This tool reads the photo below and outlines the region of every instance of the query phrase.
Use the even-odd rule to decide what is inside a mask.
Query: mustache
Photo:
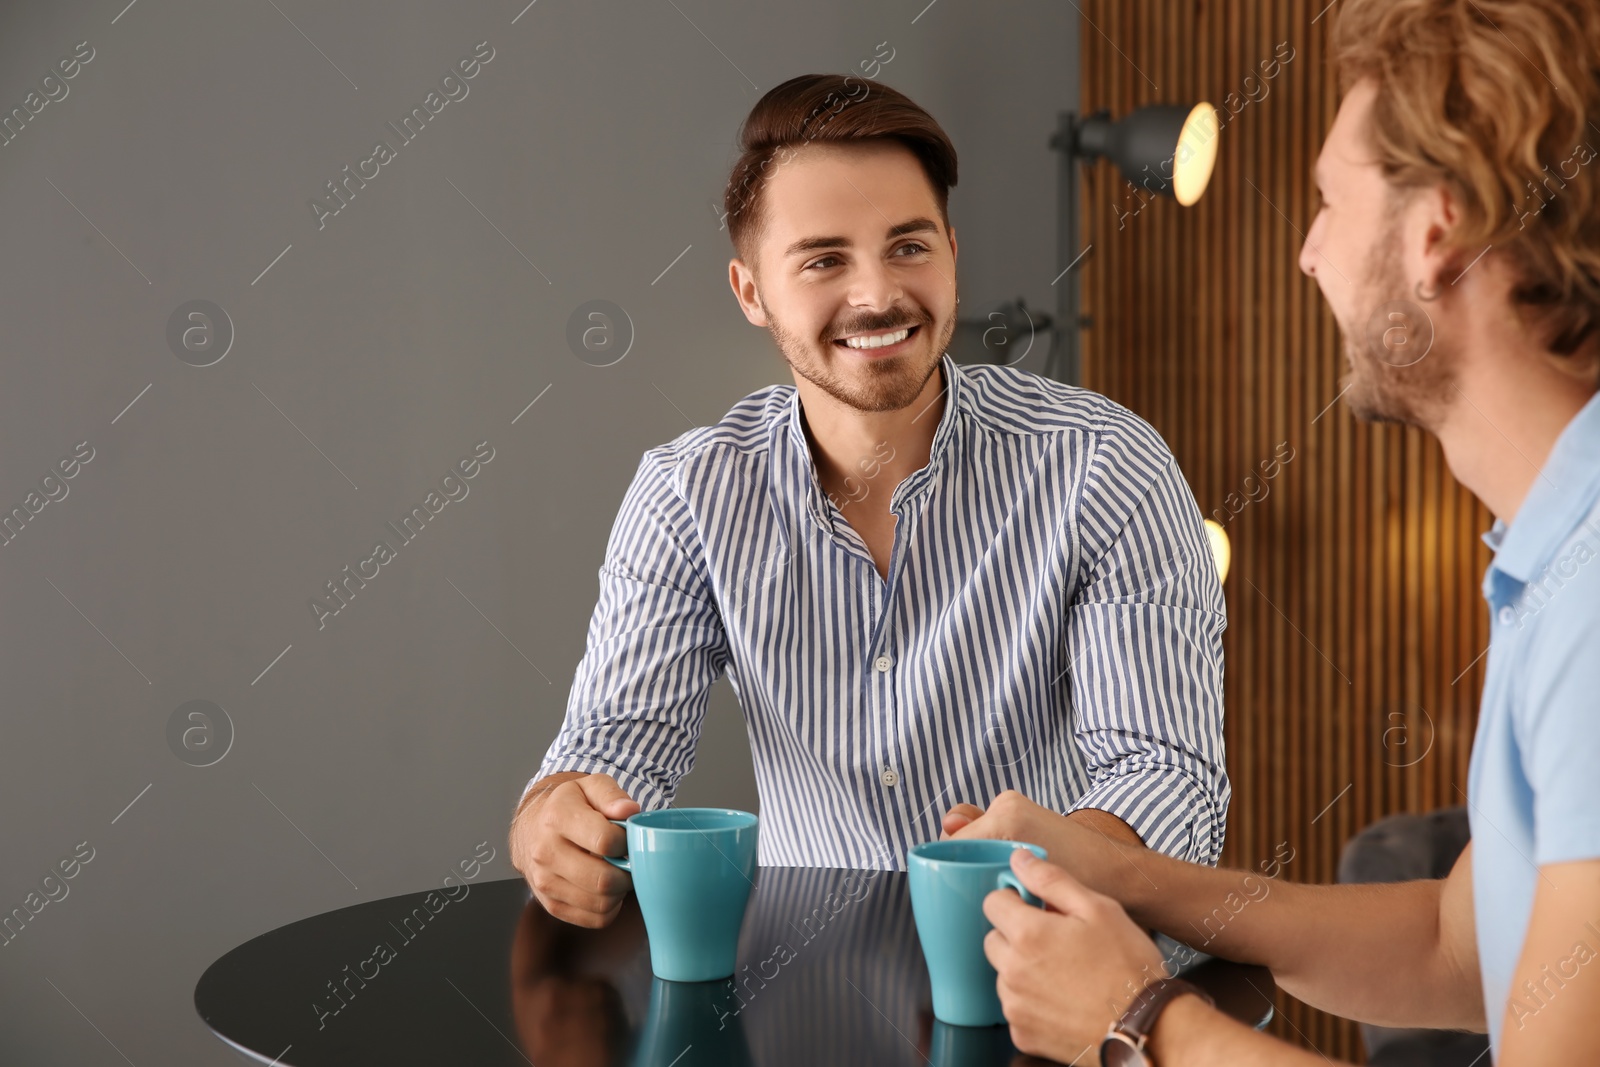
[[[906,319],[901,316],[876,320],[864,320],[834,334],[829,340],[838,340],[864,333],[872,333],[916,326],[927,325],[930,320],[922,319]]]

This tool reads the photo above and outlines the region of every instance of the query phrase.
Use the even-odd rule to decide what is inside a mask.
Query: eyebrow
[[[794,242],[784,252],[785,258],[827,249],[852,248],[852,243],[849,238],[842,236],[819,236],[805,238]],[[889,227],[885,237],[885,241],[893,240],[897,237],[915,233],[941,233],[940,226],[932,219],[925,217],[917,217]]]

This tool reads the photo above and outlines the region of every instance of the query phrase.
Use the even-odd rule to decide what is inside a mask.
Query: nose
[[[1313,222],[1312,226],[1305,236],[1298,258],[1298,264],[1303,273],[1309,277],[1315,278],[1319,259],[1318,244],[1320,239],[1321,217],[1320,212],[1318,218]]]
[[[1298,264],[1303,273],[1309,277],[1315,278],[1316,274],[1314,252],[1309,236],[1299,252]]]
[[[863,262],[855,272],[849,295],[849,303],[857,309],[883,312],[900,303],[905,295],[905,291],[890,265],[874,258]]]

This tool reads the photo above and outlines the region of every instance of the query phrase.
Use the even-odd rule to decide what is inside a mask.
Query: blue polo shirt
[[[1596,394],[1564,430],[1509,527],[1499,520],[1483,538],[1496,552],[1482,585],[1493,619],[1484,690],[1470,765],[1468,790],[1476,928],[1485,1005],[1493,1055],[1498,1060],[1508,998],[1517,998],[1528,1010],[1512,1020],[1513,1026],[1536,1010],[1540,1002],[1510,987],[1528,926],[1541,865],[1600,858],[1600,396]]]

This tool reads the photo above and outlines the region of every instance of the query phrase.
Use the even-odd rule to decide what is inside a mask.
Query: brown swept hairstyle
[[[811,143],[828,144],[871,141],[898,141],[917,157],[932,187],[943,223],[948,233],[948,189],[957,184],[957,157],[953,144],[934,118],[903,94],[879,82],[851,75],[807,74],[786,81],[765,93],[742,123],[738,138],[739,157],[733,168],[724,195],[724,218],[737,253],[753,269],[764,226],[762,211],[766,179],[794,157],[797,149]]]
[[[1600,321],[1600,0],[1345,0],[1333,34],[1332,55],[1343,91],[1366,77],[1378,88],[1366,134],[1378,164],[1398,194],[1443,184],[1461,205],[1461,220],[1448,242],[1459,258],[1452,281],[1489,245],[1509,260],[1515,280],[1510,297],[1521,319],[1552,353],[1572,357],[1572,370],[1592,376],[1600,371],[1596,337]]]

